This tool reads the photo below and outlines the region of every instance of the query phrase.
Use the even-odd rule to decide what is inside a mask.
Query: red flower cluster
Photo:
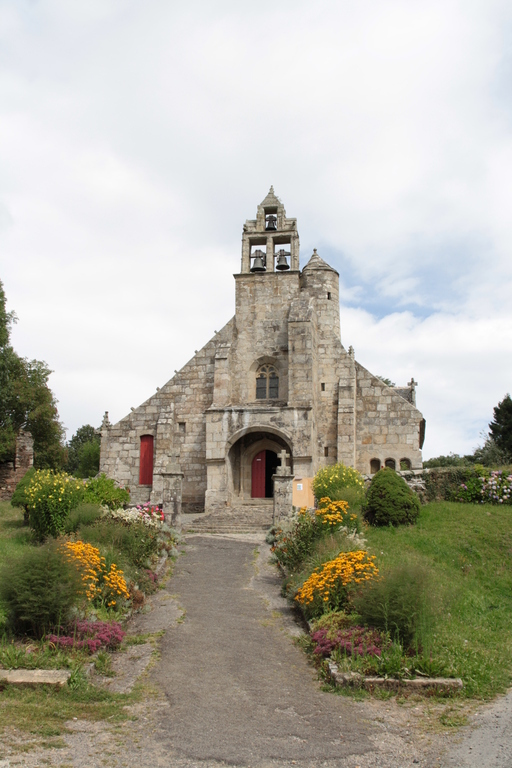
[[[84,620],[76,622],[64,635],[49,634],[45,637],[47,641],[59,647],[81,649],[94,653],[102,647],[113,650],[120,645],[126,633],[123,631],[119,622],[109,621],[104,622],[100,621],[91,621]]]
[[[333,651],[337,649],[349,656],[363,656],[368,655],[377,656],[381,656],[383,646],[386,644],[386,640],[377,630],[359,626],[353,626],[346,629],[340,630],[335,633],[329,633],[327,629],[323,628],[318,630],[311,635],[312,639],[316,644],[314,653],[326,657],[330,656]]]

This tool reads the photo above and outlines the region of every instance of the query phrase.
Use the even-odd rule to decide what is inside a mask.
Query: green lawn
[[[0,502],[0,562],[4,562],[12,556],[17,554],[25,545],[31,541],[32,537],[30,528],[23,525],[23,509],[12,507],[9,502]]]
[[[508,506],[476,505],[441,502],[423,506],[417,525],[395,528],[368,528],[366,534],[369,548],[382,568],[410,561],[430,566],[432,574],[432,597],[437,613],[432,633],[432,655],[445,661],[464,682],[466,696],[488,698],[506,690],[512,682],[512,508]]]

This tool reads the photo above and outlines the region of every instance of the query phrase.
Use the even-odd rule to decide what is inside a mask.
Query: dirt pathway
[[[285,600],[280,597],[278,575],[268,563],[268,549],[260,540],[191,536],[165,590],[159,594],[153,611],[136,619],[138,631],[165,629],[158,662],[145,674],[148,696],[131,710],[132,719],[116,727],[103,723],[72,721],[63,748],[19,753],[14,747],[0,766],[60,766],[64,768],[95,768],[100,765],[115,768],[146,768],[156,766],[209,768],[228,764],[256,768],[291,766],[314,768],[401,768],[407,766],[441,767],[508,766],[507,762],[488,763],[464,762],[472,750],[465,748],[464,734],[449,756],[447,737],[428,730],[428,707],[421,703],[369,700],[359,702],[322,691],[316,675],[290,637],[301,633]],[[125,661],[125,672],[138,661]]]

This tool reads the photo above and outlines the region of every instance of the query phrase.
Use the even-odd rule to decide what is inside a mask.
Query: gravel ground
[[[268,549],[259,536],[188,536],[185,554],[180,557],[167,587],[153,598],[151,612],[139,615],[132,623],[131,632],[166,631],[159,643],[159,658],[152,657],[152,645],[133,646],[128,654],[119,654],[115,660],[116,677],[102,682],[114,690],[127,691],[139,675],[146,684],[147,698],[130,709],[131,719],[115,727],[104,722],[71,721],[62,748],[26,750],[29,741],[13,731],[5,731],[0,768],[54,766],[65,768],[147,768],[155,766],[211,768],[225,765],[261,768],[297,766],[307,768],[399,768],[418,765],[427,768],[512,768],[510,741],[512,702],[508,696],[474,714],[470,726],[451,733],[439,731],[438,712],[448,705],[433,705],[425,699],[358,701],[322,691],[315,672],[291,639],[302,632],[287,604],[279,594],[279,577],[268,561]],[[457,714],[471,705],[453,702]]]

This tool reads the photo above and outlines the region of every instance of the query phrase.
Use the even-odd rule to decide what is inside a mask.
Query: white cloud
[[[234,312],[233,272],[238,271],[241,227],[273,182],[290,215],[298,217],[304,262],[314,246],[341,272],[343,337],[369,369],[398,380],[419,378],[418,401],[428,421],[427,453],[470,450],[509,385],[511,253],[510,201],[512,156],[509,49],[512,13],[509,3],[488,1],[434,0],[347,3],[280,0],[248,6],[226,0],[214,4],[193,0],[187,4],[45,0],[29,4],[14,0],[0,4],[0,271],[10,306],[21,317],[13,338],[20,353],[48,361],[62,419],[72,432],[86,420],[97,424],[105,408],[117,419],[163,384]]]

